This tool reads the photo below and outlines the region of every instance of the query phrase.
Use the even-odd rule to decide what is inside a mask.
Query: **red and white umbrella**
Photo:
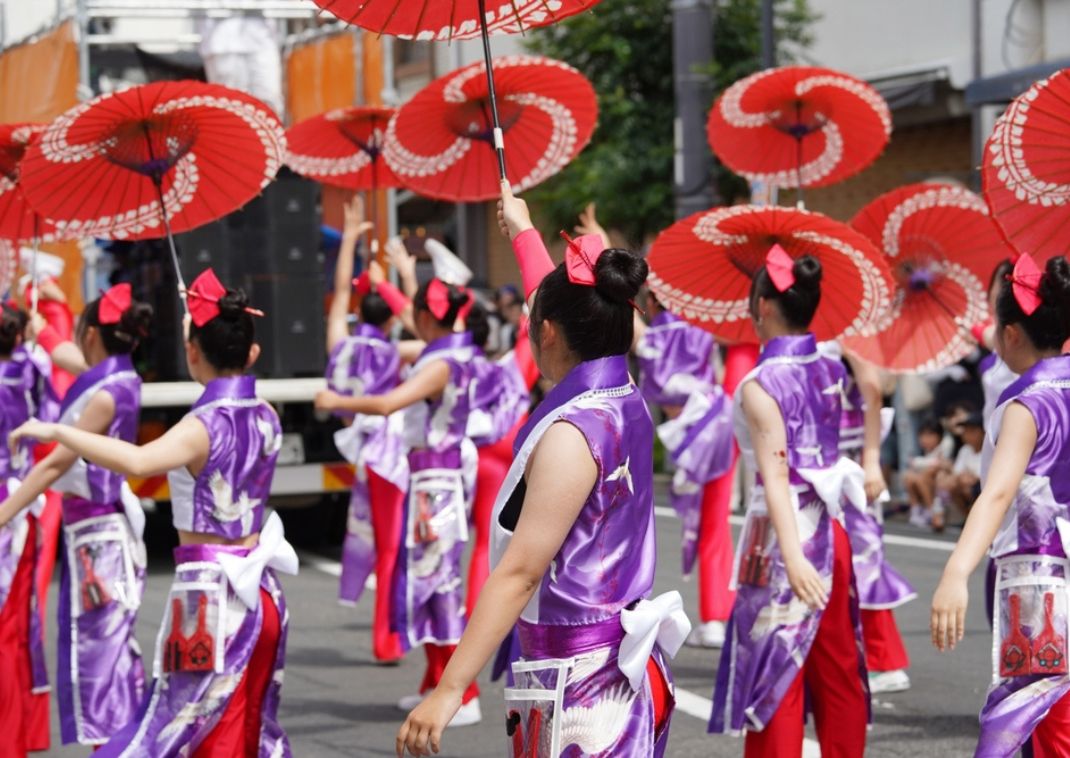
[[[1042,265],[1047,259],[1070,252],[1070,77],[1070,69],[1064,69],[1045,80],[1038,82],[1013,102],[997,122],[986,147],[982,174],[985,195],[996,221],[1011,244],[1021,252],[1027,252]]]
[[[303,121],[289,128],[286,133],[287,143],[286,164],[296,172],[315,181],[353,191],[362,191],[402,186],[381,157],[386,128],[396,109],[373,107],[349,107],[335,109]]]
[[[25,241],[48,237],[52,229],[30,206],[26,200],[20,183],[22,159],[31,144],[46,128],[45,124],[16,123],[12,124],[0,124],[0,238],[16,241]]]
[[[668,309],[729,342],[757,342],[749,311],[749,295],[754,275],[765,265],[766,254],[777,243],[793,258],[811,254],[823,264],[822,297],[811,328],[820,340],[868,332],[890,307],[891,277],[881,252],[864,235],[819,213],[785,207],[740,205],[701,211],[674,224],[657,237],[648,256],[650,289]]]
[[[493,122],[490,115],[489,96],[484,63],[478,62],[435,80],[401,107],[388,126],[384,147],[385,161],[405,186],[425,196],[460,202],[474,202],[497,198],[500,193],[498,174],[492,169],[496,160]],[[516,192],[536,186],[564,168],[588,144],[597,120],[597,99],[591,83],[578,71],[564,63],[547,58],[521,55],[500,58],[495,61],[502,126],[511,147],[505,155],[507,173]]]
[[[251,200],[273,179],[283,160],[285,137],[280,121],[268,107],[249,95],[218,85],[194,81],[165,81],[134,87],[81,103],[57,118],[30,148],[23,159],[22,186],[30,205],[56,227],[58,234],[70,238],[92,237],[133,240],[167,237],[180,286],[184,287],[172,236],[222,217]]]
[[[862,170],[879,156],[889,141],[892,128],[891,112],[883,97],[868,83],[835,70],[805,66],[788,66],[758,72],[731,85],[717,100],[710,113],[707,128],[709,142],[717,157],[733,171],[751,181],[760,181],[772,186],[794,188],[828,186]]]

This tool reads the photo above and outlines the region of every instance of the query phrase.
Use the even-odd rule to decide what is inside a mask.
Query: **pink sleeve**
[[[528,229],[516,236],[512,241],[514,251],[521,273],[525,299],[529,298],[541,282],[555,267],[537,230],[533,229]]]
[[[388,282],[382,282],[377,286],[376,290],[383,299],[394,314],[399,315],[409,306],[410,302],[408,298],[396,287],[392,284]]]

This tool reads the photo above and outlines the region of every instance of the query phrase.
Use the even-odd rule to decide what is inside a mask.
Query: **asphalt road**
[[[370,649],[371,591],[356,608],[343,608],[336,603],[337,550],[314,538],[328,520],[314,511],[285,511],[288,532],[301,537],[302,574],[284,579],[291,620],[281,718],[298,758],[393,755],[394,734],[403,717],[395,701],[414,690],[423,672],[423,654],[416,650],[398,667],[375,666]],[[876,697],[867,756],[956,756],[972,754],[977,732],[976,719],[990,675],[990,638],[984,614],[980,571],[973,577],[966,639],[953,654],[939,655],[928,642],[928,603],[951,545],[948,539],[922,533],[902,524],[890,523],[888,552],[892,560],[917,587],[919,598],[896,612],[912,660],[910,692]],[[742,741],[705,733],[719,651],[684,648],[672,665],[679,691],[668,751],[669,756],[740,756]],[[483,724],[447,731],[442,755],[469,758],[497,758],[505,754],[501,688],[483,677]],[[157,517],[149,543],[152,563],[137,636],[149,659],[171,574],[165,520]],[[658,527],[659,561],[656,592],[680,588],[693,619],[698,618],[695,589],[679,579],[678,522],[659,508]],[[85,748],[59,746],[57,723],[54,717],[52,756],[86,756]],[[50,665],[54,667],[55,583],[50,598]],[[808,743],[806,755],[818,755],[815,742]]]

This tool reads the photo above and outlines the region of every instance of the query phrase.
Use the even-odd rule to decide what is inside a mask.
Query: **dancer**
[[[1070,583],[1070,542],[1066,527],[1070,520],[1070,416],[1070,356],[1060,355],[1062,346],[1070,336],[1070,265],[1064,257],[1052,258],[1042,271],[1029,255],[1021,255],[1001,289],[996,306],[996,343],[1002,360],[1020,377],[1001,394],[985,445],[986,470],[982,492],[972,508],[958,542],[949,559],[932,601],[931,630],[933,643],[940,651],[952,650],[964,635],[968,578],[990,547],[996,563],[993,680],[980,715],[980,733],[975,755],[984,758],[1011,758],[1031,740],[1034,756],[1070,756],[1070,679],[1066,662],[1068,627],[1067,587]]]
[[[805,699],[814,714],[822,754],[848,758],[863,755],[868,717],[868,694],[849,539],[841,522],[844,507],[866,508],[862,469],[839,454],[841,392],[846,378],[842,363],[822,358],[808,329],[821,297],[821,265],[809,255],[794,261],[775,245],[752,282],[750,306],[755,328],[764,345],[757,368],[745,378],[735,396],[737,438],[751,476],[757,475],[737,555],[737,596],[719,666],[709,731],[736,734],[746,729],[745,756],[802,756]]]
[[[845,526],[851,545],[853,566],[857,588],[870,689],[873,694],[905,691],[911,686],[908,674],[909,658],[892,610],[914,599],[917,593],[907,580],[886,559],[883,541],[883,504],[887,498],[886,487],[880,463],[880,447],[886,423],[882,416],[882,399],[879,374],[875,366],[849,353],[844,356],[837,343],[822,343],[820,347],[825,356],[844,361],[847,372],[840,432],[840,452],[862,466],[865,476],[864,484],[867,506],[864,510],[850,507],[844,509]]]
[[[119,471],[84,459],[68,448],[58,447],[33,467],[19,487],[0,504],[0,526],[7,523],[51,487],[63,493],[63,544],[58,618],[59,646],[57,684],[63,744],[101,745],[135,715],[145,689],[145,675],[134,631],[145,580],[145,550],[141,539],[145,516]],[[135,439],[140,405],[140,381],[129,355],[148,332],[153,309],[133,299],[130,284],[118,284],[87,306],[77,326],[78,350],[69,342],[60,346],[80,356],[79,375],[62,402],[59,423],[48,428],[77,429],[126,441]],[[17,431],[8,437],[11,445],[21,437]]]
[[[715,381],[713,353],[717,346],[710,334],[687,323],[664,308],[653,293],[648,294],[649,327],[636,318],[636,327],[640,334],[635,350],[640,364],[640,386],[647,401],[660,406],[668,419],[656,429],[676,467],[670,489],[670,501],[682,522],[682,571],[685,578],[690,576],[699,553],[703,556],[699,577],[701,624],[692,631],[689,643],[704,647],[721,647],[725,640],[725,624],[731,611],[735,593],[729,587],[734,561],[727,507],[716,508],[714,480],[725,474],[732,465],[734,441],[731,424],[731,402]],[[701,523],[713,518],[714,524]]]
[[[23,511],[0,530],[0,733],[4,734],[4,743],[14,756],[28,752],[46,750],[50,747],[48,679],[45,665],[43,632],[38,607],[40,599],[34,580],[34,570],[39,552],[40,525],[38,516],[44,503],[43,497],[37,499],[31,511]],[[11,432],[33,416],[54,417],[58,407],[51,389],[49,362],[26,348],[21,341],[28,319],[25,313],[5,303],[0,314],[0,428],[6,441]],[[0,498],[17,490],[32,464],[31,445],[23,444],[11,450],[6,443],[0,451]]]
[[[400,548],[394,573],[392,612],[396,629],[400,631],[403,652],[423,644],[428,663],[419,693],[402,699],[398,707],[408,710],[436,686],[465,626],[461,562],[468,537],[468,514],[476,467],[476,450],[466,435],[474,370],[471,334],[453,332],[457,320],[463,320],[472,304],[469,292],[434,278],[417,290],[412,306],[417,335],[427,343],[406,382],[384,394],[346,397],[328,389],[316,396],[316,407],[322,410],[384,417],[405,409],[404,430],[409,451],[410,480]],[[455,727],[480,722],[479,689],[474,683],[464,692],[463,707],[451,724]]]
[[[260,352],[254,340],[253,312],[243,293],[225,289],[209,268],[192,283],[187,294],[190,312],[186,350],[188,372],[206,389],[189,414],[159,439],[143,446],[59,425],[28,422],[15,435],[57,442],[88,460],[128,476],[146,477],[167,472],[171,489],[174,525],[178,531],[175,580],[169,593],[157,645],[153,684],[139,711],[113,735],[97,756],[189,754],[198,758],[222,755],[290,755],[287,739],[277,719],[287,627],[285,604],[275,570],[296,574],[298,558],[285,539],[278,514],[263,518],[282,436],[275,410],[256,397],[254,378],[244,375]]]
[[[523,203],[503,184],[499,218],[517,253],[531,310],[530,337],[541,373],[557,383],[517,437],[517,454],[494,508],[493,567],[469,626],[438,687],[410,715],[397,734],[397,754],[427,755],[440,750],[442,730],[463,702],[463,693],[517,623],[523,659],[512,666],[516,686],[506,690],[508,755],[661,756],[665,751],[673,691],[663,653],[674,654],[690,630],[678,592],[646,601],[652,589],[655,558],[652,477],[653,426],[643,400],[628,376],[626,356],[633,340],[632,303],[648,272],[644,261],[628,251],[604,248],[598,236],[582,237],[570,243],[565,265],[554,267]]]
[[[378,663],[394,663],[403,656],[399,634],[390,630],[390,600],[393,571],[397,556],[405,492],[408,486],[408,466],[402,439],[402,418],[399,413],[388,417],[341,414],[348,426],[335,434],[336,447],[355,469],[343,548],[339,600],[345,604],[356,604],[362,596],[367,579],[374,570],[377,579],[372,632],[373,655]],[[367,272],[356,282],[360,301],[360,322],[352,335],[348,326],[354,257],[360,237],[371,225],[363,221],[363,204],[358,196],[345,206],[345,226],[335,271],[334,294],[327,321],[328,387],[342,395],[380,395],[393,389],[400,383],[400,359],[396,345],[387,336],[395,316],[407,307],[407,299],[384,281],[373,292]]]

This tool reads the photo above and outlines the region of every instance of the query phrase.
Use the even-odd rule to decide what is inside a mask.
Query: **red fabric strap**
[[[537,230],[533,229],[528,229],[516,236],[512,241],[514,253],[520,269],[525,296],[527,300],[537,288],[543,279],[555,268],[543,241]]]
[[[384,281],[377,286],[376,290],[386,303],[395,316],[400,315],[410,304],[409,299],[396,287],[392,284]]]

